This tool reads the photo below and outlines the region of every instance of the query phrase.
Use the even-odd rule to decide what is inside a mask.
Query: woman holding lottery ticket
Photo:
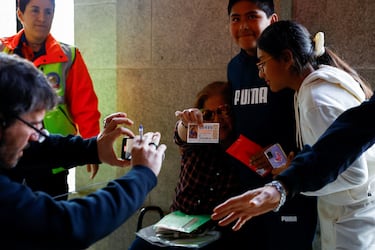
[[[176,117],[180,120],[176,122],[174,139],[176,144],[180,147],[181,157],[181,169],[178,182],[175,191],[175,196],[170,210],[180,210],[188,214],[204,214],[211,213],[213,207],[226,197],[232,193],[237,193],[237,182],[235,170],[229,163],[230,156],[225,153],[226,148],[233,143],[234,139],[232,131],[231,98],[228,83],[217,81],[206,85],[196,96],[193,107],[175,112]],[[198,127],[198,131],[204,131],[205,136],[211,132],[211,139],[206,136],[197,141],[189,142],[189,129],[193,127]],[[215,134],[218,134],[219,140],[214,140]]]
[[[180,119],[177,124],[177,132],[180,139],[185,142],[216,143],[221,142],[226,140],[232,132],[232,118],[230,114],[230,97],[226,97],[227,93],[222,93],[228,84],[224,82],[213,82],[201,90],[197,95],[194,107],[180,111],[175,112],[176,117]],[[201,133],[201,137],[199,137],[199,132]],[[198,140],[192,140],[196,138]]]
[[[230,162],[234,159],[224,151],[232,144],[235,139],[232,134],[231,93],[228,83],[217,81],[207,85],[200,90],[196,96],[193,106],[182,111],[176,111],[175,114],[178,120],[175,126],[174,135],[174,141],[179,147],[181,155],[180,173],[175,190],[175,195],[170,210],[173,211],[179,210],[187,214],[211,214],[214,207],[218,204],[235,194],[239,193],[238,186],[239,180],[235,169]],[[217,240],[202,248],[204,249],[229,249],[233,244],[236,234],[232,231],[230,227],[219,227],[215,230],[221,231],[221,237]],[[158,249],[158,247],[150,244],[140,238],[136,238],[129,250],[141,249]],[[190,130],[197,128],[198,138],[201,131],[202,135],[198,141],[189,142],[189,138]],[[215,136],[218,136],[218,140],[215,140]]]

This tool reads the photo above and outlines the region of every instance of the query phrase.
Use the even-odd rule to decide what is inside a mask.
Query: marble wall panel
[[[102,119],[109,114],[117,111],[117,97],[116,88],[117,84],[116,75],[116,64],[116,39],[117,35],[116,26],[116,1],[112,0],[75,0],[75,44],[81,51],[86,63],[94,85],[99,101],[99,110],[101,113],[100,125],[102,126]],[[116,169],[105,164],[101,164],[101,167],[97,175],[94,179],[90,179],[85,166],[76,169],[76,189],[81,190],[82,195],[99,187],[107,181],[116,177]]]
[[[172,3],[164,0],[153,0],[153,62],[157,67],[180,68],[204,68],[221,67],[229,60],[228,48],[230,48],[230,41],[227,24],[226,1],[208,0],[204,1],[194,0],[189,1],[181,0],[176,0]]]
[[[81,49],[89,68],[108,68],[115,69],[117,64],[116,57],[117,32],[116,27],[116,1],[101,1],[75,0],[75,34],[77,46]]]
[[[136,68],[149,68],[152,64],[152,10],[153,0],[128,0],[126,1],[118,1],[117,8],[117,13],[118,17],[117,22],[117,33],[118,39],[117,58],[119,67]]]

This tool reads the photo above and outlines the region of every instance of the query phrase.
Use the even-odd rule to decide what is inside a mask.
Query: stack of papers
[[[180,211],[175,211],[163,217],[160,221],[155,224],[139,230],[136,234],[140,237],[154,245],[165,246],[181,246],[191,248],[201,247],[210,243],[216,240],[220,237],[220,232],[210,229],[211,222],[210,215],[189,215],[185,214]]]

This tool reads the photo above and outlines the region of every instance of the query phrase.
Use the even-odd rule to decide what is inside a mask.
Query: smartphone
[[[127,160],[131,160],[132,157],[131,152],[133,143],[133,139],[134,138],[124,137],[122,141],[121,152],[121,158]]]
[[[287,162],[287,157],[280,144],[276,143],[271,146],[264,151],[264,154],[273,168],[278,168],[286,164]]]

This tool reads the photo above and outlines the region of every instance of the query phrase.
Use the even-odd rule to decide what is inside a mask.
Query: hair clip
[[[314,53],[316,57],[320,57],[321,56],[325,53],[324,40],[324,33],[322,32],[317,32],[314,38],[315,47],[314,48]]]

